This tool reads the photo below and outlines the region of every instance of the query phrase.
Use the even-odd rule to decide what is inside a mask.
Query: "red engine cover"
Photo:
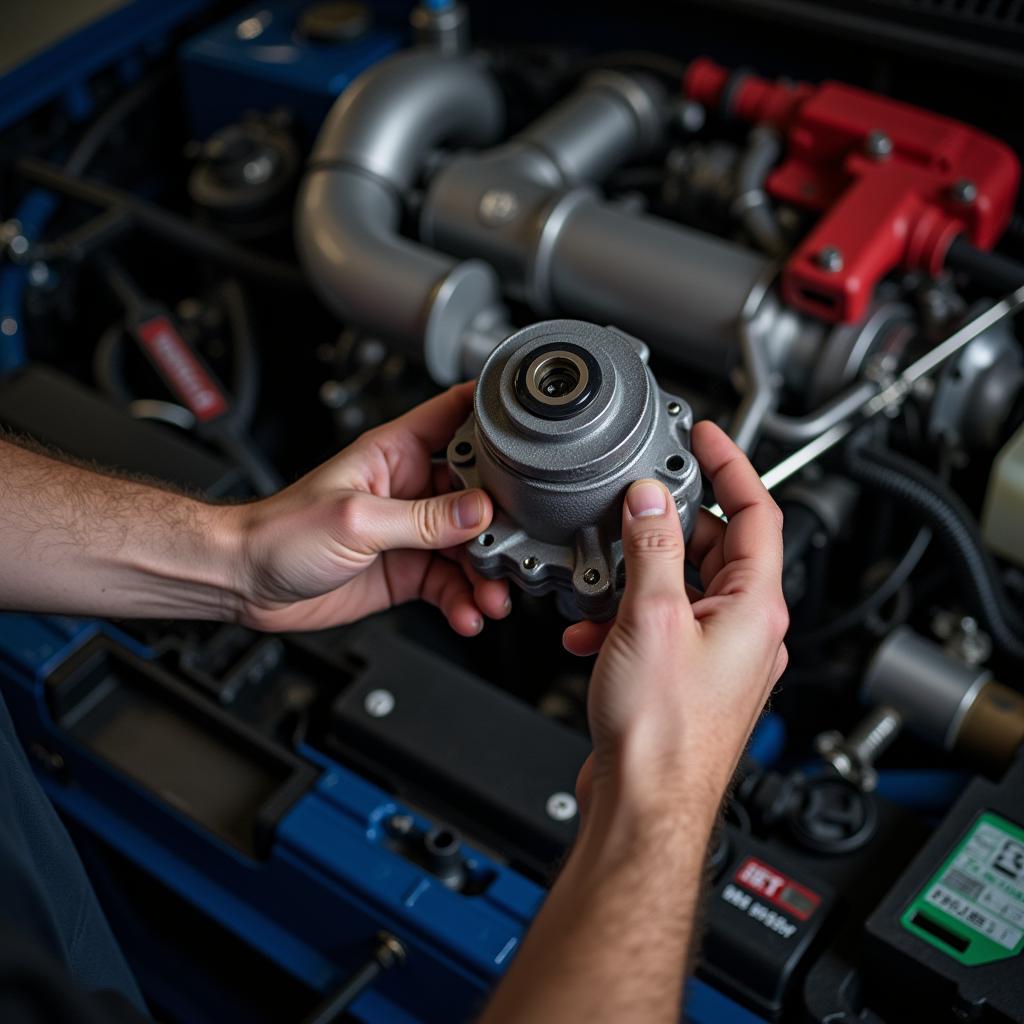
[[[766,190],[777,200],[823,214],[790,257],[782,272],[782,294],[788,304],[829,321],[849,322],[862,318],[878,282],[893,269],[940,271],[951,241],[962,233],[978,248],[988,249],[997,241],[1011,217],[1020,177],[1018,158],[1007,145],[960,122],[838,82],[787,84],[749,76],[738,81],[729,111],[746,122],[771,124],[783,134],[787,143],[785,159],[768,178]],[[689,67],[684,85],[688,96],[706,105],[719,104],[730,73],[710,60],[699,59]],[[870,139],[886,138],[885,153],[868,153]],[[832,249],[839,255],[829,263],[820,255]]]

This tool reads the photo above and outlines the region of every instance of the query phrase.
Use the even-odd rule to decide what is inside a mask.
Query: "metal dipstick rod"
[[[918,381],[934,372],[953,356],[976,338],[1002,320],[1015,314],[1024,306],[1024,286],[1021,286],[991,307],[965,323],[949,336],[904,369],[895,380],[865,402],[854,415],[830,428],[812,441],[792,453],[761,476],[761,480],[770,492],[832,449],[866,422],[885,410],[900,405]],[[717,504],[708,509],[716,516],[723,518],[722,508]]]

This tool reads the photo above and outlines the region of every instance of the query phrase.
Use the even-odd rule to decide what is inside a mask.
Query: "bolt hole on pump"
[[[570,656],[561,640],[570,622],[614,623],[627,585],[622,502],[634,481],[653,478],[669,491],[689,553],[701,558],[723,512],[699,458],[705,419],[727,431],[782,509],[788,662],[737,769],[710,842],[701,901],[702,933],[686,971],[684,1020],[723,1024],[1024,1023],[1024,121],[1024,7],[1020,4],[699,0],[686,4],[415,2],[46,0],[10,13],[0,43],[0,431],[78,462],[220,503],[241,504],[278,491],[444,390],[463,385],[466,409],[429,435],[422,487],[485,490],[494,513],[439,560],[466,575],[476,596],[510,591],[510,612],[463,639],[421,601],[323,632],[261,633],[230,623],[0,613],[0,693],[33,775],[65,825],[154,1018],[174,1024],[301,1021],[412,1024],[474,1020],[511,964],[585,817],[591,659]],[[709,583],[688,563],[684,583],[695,601]],[[389,453],[391,474],[410,473],[410,459]]]

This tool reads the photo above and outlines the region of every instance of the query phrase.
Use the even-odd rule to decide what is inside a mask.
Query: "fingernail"
[[[634,518],[659,516],[665,513],[666,507],[666,493],[664,489],[654,482],[649,480],[644,480],[634,483],[627,492],[626,504],[630,513]]]
[[[459,497],[455,503],[454,510],[455,525],[460,529],[475,528],[482,523],[484,516],[484,508],[482,498],[478,492],[467,492]]]
[[[482,617],[478,617],[473,619],[471,623],[473,631],[473,635],[479,635],[482,631],[484,627],[484,623]]]
[[[503,605],[503,610],[505,615],[509,614],[512,609],[512,603],[511,598],[506,598]]]

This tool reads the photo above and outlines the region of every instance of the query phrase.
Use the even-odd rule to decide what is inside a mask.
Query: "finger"
[[[340,498],[335,520],[338,539],[352,550],[372,554],[401,549],[436,550],[457,546],[474,538],[492,519],[492,506],[489,497],[482,490],[473,489],[409,501],[382,497],[362,492],[350,492]]]
[[[726,525],[724,521],[702,507],[699,511],[692,535],[687,545],[687,560],[697,568],[702,584],[706,588],[724,564],[724,544],[726,532]]]
[[[489,618],[498,619],[506,617],[511,611],[511,602],[508,582],[504,580],[490,580],[480,574],[472,565],[467,550],[463,547],[442,552],[443,555],[458,564],[472,585],[476,604]]]
[[[724,563],[727,567],[737,562],[745,562],[762,576],[765,584],[774,587],[781,576],[782,560],[781,512],[745,455],[720,428],[707,420],[695,425],[693,432],[693,450],[711,483],[718,501],[728,518],[723,547]]]
[[[460,569],[452,563],[439,559],[433,559],[424,577],[420,591],[421,598],[436,607],[444,614],[452,628],[459,634],[466,637],[478,635],[483,629],[484,619],[473,598],[472,587]]]
[[[394,444],[402,444],[412,440],[428,453],[444,450],[458,427],[467,419],[472,406],[474,382],[470,381],[455,386],[416,407],[390,423],[379,428],[374,433]]]
[[[587,621],[579,622],[567,627],[563,633],[563,646],[571,654],[582,657],[590,656],[597,653],[614,624],[614,620],[608,622],[598,623]]]
[[[683,533],[674,501],[664,484],[653,480],[642,480],[633,483],[627,491],[623,509],[622,541],[626,573],[626,583],[621,607],[623,615],[630,620],[645,616],[651,608],[677,603],[688,618],[690,606],[685,594]]]

